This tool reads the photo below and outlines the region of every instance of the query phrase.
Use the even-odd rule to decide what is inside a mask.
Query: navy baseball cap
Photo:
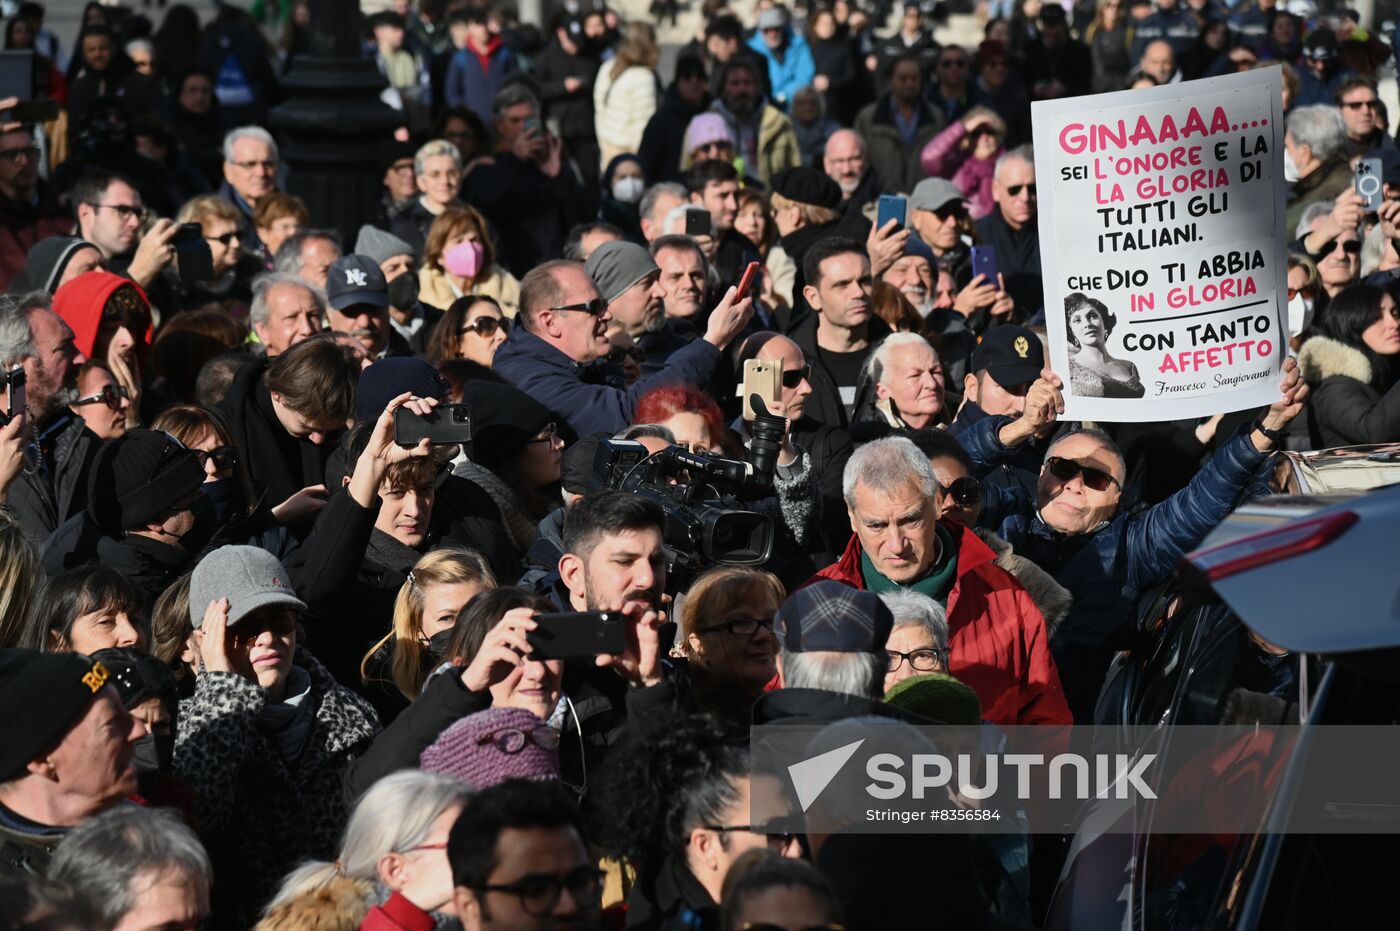
[[[823,580],[794,592],[780,607],[775,616],[774,630],[783,648],[790,652],[816,652],[877,653],[884,650],[893,625],[893,616],[879,596],[832,580]]]
[[[1036,380],[1045,366],[1043,347],[1039,339],[1032,331],[1017,325],[1000,325],[989,330],[972,354],[970,368],[974,373],[986,370],[996,383],[1006,388],[1027,384]]]
[[[350,254],[332,264],[328,270],[326,292],[330,308],[342,310],[355,305],[389,306],[388,285],[383,273],[376,262],[365,256]]]

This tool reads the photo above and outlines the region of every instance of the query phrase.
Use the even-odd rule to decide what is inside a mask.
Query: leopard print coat
[[[259,912],[272,897],[284,876],[304,859],[335,860],[348,813],[341,785],[351,761],[366,750],[381,727],[368,702],[339,684],[319,662],[302,650],[294,662],[309,673],[315,709],[313,725],[300,759],[290,767],[256,724],[267,697],[258,684],[234,673],[206,672],[197,676],[193,697],[180,702],[174,768],[196,790],[198,829],[214,863],[213,913],[209,928],[244,931],[256,922]]]

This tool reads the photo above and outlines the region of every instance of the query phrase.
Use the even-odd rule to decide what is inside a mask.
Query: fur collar
[[[1331,377],[1347,377],[1370,385],[1373,374],[1371,363],[1365,354],[1358,349],[1326,336],[1315,336],[1304,343],[1299,352],[1298,360],[1301,374],[1307,382],[1314,384]]]
[[[996,555],[995,564],[1013,576],[1027,592],[1044,618],[1047,637],[1052,636],[1067,614],[1072,604],[1073,596],[1047,572],[1031,561],[1014,553],[1011,544],[988,529],[978,528],[975,532]]]

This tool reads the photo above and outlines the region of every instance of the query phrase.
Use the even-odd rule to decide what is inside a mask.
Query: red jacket
[[[1050,648],[1043,618],[1026,591],[1009,573],[994,565],[995,555],[970,529],[946,521],[941,525],[960,540],[956,580],[947,600],[951,673],[973,689],[981,701],[983,719],[998,725],[1073,724]],[[811,581],[828,578],[863,590],[860,541],[854,534],[840,560],[819,572]]]
[[[388,900],[381,905],[373,907],[359,926],[359,931],[431,931],[436,926],[433,917],[406,899],[397,892],[393,892]]]

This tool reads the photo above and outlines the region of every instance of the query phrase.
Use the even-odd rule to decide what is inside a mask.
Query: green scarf
[[[861,572],[865,588],[877,594],[907,589],[926,595],[945,605],[949,593],[957,577],[957,550],[952,533],[940,523],[936,529],[940,549],[938,561],[919,579],[907,584],[895,583],[879,572],[866,552],[862,548],[861,559]]]

